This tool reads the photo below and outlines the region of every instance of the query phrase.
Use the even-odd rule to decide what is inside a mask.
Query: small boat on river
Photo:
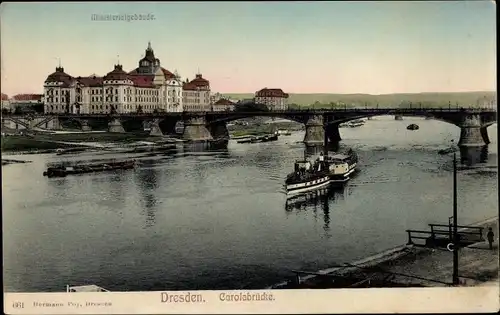
[[[453,147],[449,147],[449,148],[439,150],[438,153],[438,154],[443,155],[449,154],[457,151],[457,149]]]
[[[365,122],[363,122],[365,121],[361,119],[358,119],[350,121],[347,125],[348,127],[353,128],[363,126]]]
[[[252,143],[269,142],[278,140],[278,135],[276,132],[275,134],[271,134],[259,136],[253,136],[248,138],[237,140],[237,143]]]
[[[237,143],[251,143],[253,138],[254,137],[248,137],[243,139],[237,140]]]
[[[116,161],[101,163],[96,163],[80,165],[69,166],[65,166],[49,167],[42,175],[49,177],[64,177],[68,175],[72,175],[88,173],[100,172],[114,170],[121,170],[131,169],[135,168],[136,164],[135,160],[124,161],[116,162]]]
[[[266,135],[261,138],[261,142],[265,142],[276,141],[278,140],[278,134],[275,134],[271,135]]]
[[[92,284],[91,285],[71,286],[67,285],[66,287],[66,291],[67,293],[78,292],[108,292],[110,291],[99,286]]]
[[[282,130],[281,129],[277,130],[277,133],[278,135],[289,136],[292,134],[290,131],[285,129],[286,130]]]
[[[57,149],[56,151],[56,155],[62,155],[74,153],[78,153],[83,152],[89,149],[88,147],[84,148],[83,148],[77,147],[79,148],[73,148],[61,149]]]

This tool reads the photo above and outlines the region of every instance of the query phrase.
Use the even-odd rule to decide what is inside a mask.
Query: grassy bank
[[[261,124],[245,126],[239,125],[235,125],[228,128],[230,135],[234,137],[260,135],[268,134],[272,133],[277,129],[301,130],[302,126],[300,124],[293,122],[282,122],[284,123],[266,124]]]
[[[51,134],[37,135],[35,139],[39,140],[62,141],[89,142],[131,142],[138,141],[157,140],[161,137],[154,136],[150,136],[148,132],[128,133],[112,133],[104,132],[102,133],[69,133],[65,134],[61,133],[57,134]]]
[[[69,148],[79,146],[81,142],[111,142],[128,143],[138,141],[155,141],[160,139],[160,137],[151,136],[147,133],[128,133],[124,134],[116,133],[69,133],[67,134],[38,134],[33,137],[21,136],[10,136],[2,137],[1,148],[3,152],[15,152],[28,151],[49,150],[53,150],[61,148]],[[65,142],[74,142],[74,144],[60,143],[60,141]]]
[[[1,148],[2,152],[26,151],[39,150],[54,150],[60,148],[66,148],[76,146],[76,145],[65,144],[49,142],[32,138],[29,138],[25,136],[10,136],[6,137],[2,137]]]
[[[486,101],[495,99],[495,92],[487,91],[479,91],[475,92],[445,92],[437,93],[412,93],[390,94],[373,95],[367,94],[344,94],[322,93],[289,93],[289,103],[304,106],[313,106],[316,102],[315,108],[321,104],[327,104],[341,102],[358,106],[364,106],[366,104],[373,106],[377,104],[382,107],[399,107],[399,104],[409,104],[410,102],[414,104],[422,103],[423,107],[447,107],[450,101],[454,106],[457,102],[461,106],[476,106],[478,99],[481,103],[486,99]],[[250,93],[222,93],[226,96],[236,99],[254,98],[254,94]]]

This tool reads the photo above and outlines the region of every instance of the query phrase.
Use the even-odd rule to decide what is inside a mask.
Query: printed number
[[[13,304],[13,308],[24,308],[24,303],[22,302],[14,302]]]

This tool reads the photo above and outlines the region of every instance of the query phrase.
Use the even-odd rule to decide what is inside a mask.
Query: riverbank
[[[379,266],[390,272],[409,274],[415,276],[433,280],[434,282],[427,280],[398,276],[394,279],[399,283],[414,284],[419,284],[425,286],[445,286],[436,281],[452,283],[453,257],[453,252],[443,249],[435,249],[419,247],[414,247],[407,259],[392,261],[387,261]],[[461,285],[470,286],[476,286],[488,282],[494,281],[498,282],[498,273],[499,269],[498,262],[498,235],[495,235],[495,240],[493,246],[493,250],[489,250],[489,246],[487,241],[479,242],[460,249],[458,266],[459,270],[459,277]],[[487,233],[488,228],[492,228],[495,234],[498,234],[498,217],[483,221],[470,225],[484,227],[484,234]],[[486,235],[482,236],[486,239]]]
[[[32,161],[15,160],[13,159],[2,159],[2,167],[3,165],[16,164],[20,164],[31,163]]]
[[[151,136],[147,133],[110,133],[106,132],[98,133],[83,132],[81,133],[62,133],[40,134],[36,134],[32,136],[28,136],[14,135],[2,137],[1,147],[2,153],[13,152],[18,153],[22,152],[27,153],[31,152],[42,153],[48,153],[53,152],[58,149],[62,149],[80,147],[82,142],[103,142],[130,143],[140,141],[148,141],[155,142],[163,139],[163,137],[157,136]]]
[[[301,124],[294,122],[274,122],[272,123],[264,123],[245,125],[236,125],[228,126],[229,133],[231,138],[235,138],[247,136],[257,136],[274,133],[274,131],[280,129],[284,130],[295,131],[301,130],[304,128]]]
[[[297,272],[300,276],[300,285],[307,287],[319,287],[324,284],[325,276],[337,282],[343,278],[358,279],[364,279],[364,286],[370,287],[370,281],[381,283],[387,283],[387,286],[420,287],[431,287],[448,286],[452,284],[453,253],[445,249],[429,248],[412,245],[402,245],[352,263],[314,272]],[[487,241],[479,242],[460,249],[459,254],[459,272],[460,286],[473,286],[494,284],[499,282],[498,247],[499,238],[496,234],[492,250],[490,250]],[[486,231],[490,226],[497,234],[498,229],[498,217],[475,223],[470,225],[483,227]],[[284,288],[288,285],[284,282],[271,287],[274,288]],[[345,287],[340,284],[332,287]]]

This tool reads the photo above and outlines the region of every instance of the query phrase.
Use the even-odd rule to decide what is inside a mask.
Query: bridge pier
[[[206,123],[206,119],[204,115],[202,116],[192,116],[184,119],[184,124],[183,139],[189,141],[208,141],[213,140],[212,136],[207,128]]]
[[[481,119],[480,115],[476,114],[470,114],[465,116],[463,121],[460,127],[461,129],[460,137],[458,145],[462,147],[481,147],[487,144],[489,141],[486,129],[485,127],[483,132],[481,126]]]
[[[121,122],[118,118],[113,118],[108,124],[108,132],[113,133],[125,133],[125,130]]]
[[[88,120],[81,120],[81,130],[85,132],[87,131],[91,131],[91,128],[89,124]]]
[[[2,129],[5,128],[9,128],[10,126],[10,121],[8,119],[2,118]]]
[[[153,136],[163,136],[163,133],[160,127],[160,119],[154,119],[151,124],[150,127],[150,135]]]
[[[308,146],[319,146],[324,144],[324,139],[325,133],[323,121],[324,118],[323,115],[311,115],[307,120],[306,125],[305,123],[306,129],[305,136],[303,142]]]
[[[214,140],[229,140],[230,136],[229,137],[229,132],[227,126],[225,122],[216,122],[208,125],[208,129],[211,135]]]
[[[162,118],[159,123],[160,128],[163,134],[173,135],[177,134],[176,130],[176,126],[179,121],[179,117],[175,117],[167,116],[166,117],[162,117]]]
[[[45,117],[36,119],[37,121],[34,126],[34,128],[38,128],[50,130],[58,130],[62,129],[61,123],[59,118],[57,116],[53,116],[51,117]]]
[[[473,165],[477,163],[483,163],[487,162],[488,158],[488,147],[489,146],[485,145],[484,146],[464,147],[459,147],[460,153],[460,162],[467,165]]]
[[[341,137],[339,129],[339,124],[330,124],[326,126],[326,132],[328,140],[328,142],[333,144],[337,144],[342,140]]]
[[[480,130],[481,135],[486,145],[490,144],[491,142],[488,135],[487,128],[488,127],[481,127]]]

